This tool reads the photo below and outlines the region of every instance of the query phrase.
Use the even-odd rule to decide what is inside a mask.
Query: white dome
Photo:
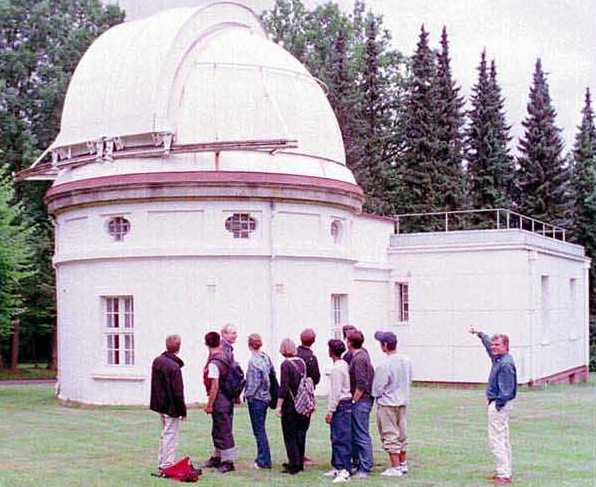
[[[231,2],[214,2],[204,7],[175,9],[162,12],[146,19],[124,23],[109,30],[94,42],[82,59],[74,74],[66,97],[59,136],[51,147],[53,151],[98,140],[151,133],[173,133],[175,145],[235,141],[284,139],[297,141],[297,148],[283,149],[286,154],[291,153],[332,163],[335,178],[353,182],[353,177],[346,167],[339,171],[337,165],[345,165],[345,154],[338,123],[321,87],[302,65],[285,50],[268,39],[255,14],[244,6]],[[293,156],[293,164],[304,158]]]

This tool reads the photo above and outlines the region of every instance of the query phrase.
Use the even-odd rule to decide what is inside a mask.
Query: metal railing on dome
[[[561,227],[543,222],[535,218],[529,217],[508,209],[499,208],[495,209],[463,210],[457,211],[437,212],[407,213],[395,215],[395,234],[412,233],[461,231],[470,230],[498,230],[521,229],[559,240],[566,241],[566,230]]]

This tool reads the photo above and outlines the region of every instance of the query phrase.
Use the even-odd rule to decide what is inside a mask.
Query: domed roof
[[[97,140],[132,140],[145,134],[172,134],[170,143],[185,146],[196,144],[240,143],[240,147],[260,141],[286,141],[269,153],[280,157],[275,162],[276,172],[286,172],[283,166],[291,166],[289,173],[301,172],[296,166],[327,165],[320,171],[306,170],[308,174],[354,182],[352,174],[345,166],[345,153],[338,123],[322,88],[299,61],[281,47],[268,39],[257,16],[248,8],[236,2],[216,1],[202,7],[167,10],[145,19],[121,24],[107,31],[94,42],[79,63],[69,86],[64,106],[60,133],[50,149],[67,159],[76,151],[73,147],[92,147]],[[106,170],[85,168],[86,177],[106,174]],[[238,157],[228,156],[228,160],[238,162]],[[234,170],[252,170],[235,165]]]

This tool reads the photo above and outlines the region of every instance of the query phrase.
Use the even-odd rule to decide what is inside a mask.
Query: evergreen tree
[[[571,240],[583,246],[586,251],[586,255],[593,260],[590,272],[590,308],[591,312],[590,321],[590,370],[596,370],[596,265],[593,261],[596,257],[596,131],[590,91],[586,89],[584,106],[582,112],[582,119],[576,135],[573,151],[573,167],[571,180],[572,192],[574,197],[573,206],[573,220],[571,236]]]
[[[441,144],[437,124],[438,115],[436,101],[436,73],[435,56],[429,45],[427,32],[422,25],[415,53],[411,60],[410,79],[404,102],[404,146],[399,169],[400,177],[404,185],[404,193],[399,202],[399,212],[426,212],[443,209],[435,207],[434,203],[439,200],[436,172],[438,156]]]
[[[510,154],[508,145],[511,139],[509,132],[510,127],[505,121],[504,101],[498,83],[495,62],[491,62],[490,73],[487,65],[486,52],[483,50],[478,68],[478,79],[472,90],[472,95],[470,99],[471,107],[468,113],[469,121],[466,137],[468,168],[468,177],[469,203],[473,209],[494,208],[510,208],[512,204],[513,179],[515,170],[513,160]]]
[[[464,186],[463,159],[464,137],[463,131],[464,121],[464,98],[459,94],[460,90],[452,76],[450,64],[448,37],[446,27],[443,27],[441,37],[441,50],[437,54],[436,89],[436,108],[439,116],[437,120],[439,145],[436,163],[437,185],[436,199],[433,204],[435,208],[446,211],[461,210],[464,206]]]
[[[571,180],[572,192],[574,196],[572,239],[585,247],[588,256],[592,258],[596,257],[596,201],[594,197],[596,190],[596,131],[590,91],[586,88],[585,99],[585,104],[582,111],[582,119],[576,135],[573,151],[573,167]]]
[[[518,146],[519,150],[517,178],[519,185],[519,210],[524,214],[552,224],[565,225],[569,210],[568,191],[569,174],[561,154],[563,147],[559,129],[555,123],[556,113],[551,100],[546,76],[542,69],[541,62],[539,58],[536,63],[532,86],[530,87],[529,102],[527,106],[528,114],[522,124],[525,129],[525,133]]]

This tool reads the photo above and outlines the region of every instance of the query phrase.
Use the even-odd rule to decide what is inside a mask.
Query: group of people
[[[251,353],[245,376],[234,358],[234,347],[237,337],[236,327],[228,323],[219,333],[213,331],[205,334],[205,344],[209,351],[203,377],[208,399],[204,410],[212,419],[213,452],[203,466],[224,473],[235,471],[236,451],[233,430],[234,404],[239,403],[241,391],[247,404],[257,450],[254,469],[272,469],[272,462],[266,427],[267,410],[273,407],[280,418],[287,459],[282,472],[292,475],[299,474],[311,462],[305,455],[307,434],[314,405],[314,390],[321,378],[318,360],[311,348],[316,339],[315,330],[308,328],[301,332],[299,346],[290,338],[282,339],[279,351],[284,358],[280,370],[279,384],[272,360],[262,349],[262,338],[256,333],[248,336],[248,348]],[[411,360],[405,355],[397,352],[397,336],[392,332],[377,331],[374,335],[385,357],[374,369],[368,351],[363,346],[365,335],[353,325],[344,325],[342,339],[330,339],[327,344],[331,365],[325,420],[330,426],[332,469],[324,474],[336,483],[368,477],[374,467],[373,446],[369,428],[371,410],[376,401],[376,421],[383,448],[388,456],[389,466],[380,474],[387,477],[399,477],[408,473],[407,452],[407,414],[412,376]],[[508,427],[510,404],[516,393],[516,375],[514,361],[508,353],[508,337],[496,334],[492,339],[471,327],[470,332],[480,337],[493,363],[487,391],[489,426],[489,444],[497,459],[496,473],[491,479],[498,485],[511,483],[511,450]],[[166,351],[155,359],[152,366],[151,399],[150,408],[160,414],[162,425],[158,462],[160,472],[175,462],[179,423],[187,418],[181,369],[184,364],[178,356],[182,339],[176,335],[166,337]],[[312,395],[313,403],[309,409],[308,392]]]

